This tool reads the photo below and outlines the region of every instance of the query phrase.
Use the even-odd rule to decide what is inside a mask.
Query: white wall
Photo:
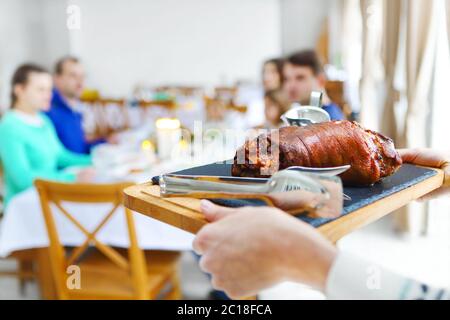
[[[187,1],[171,0],[132,0],[125,2],[121,0],[80,0],[71,2],[78,4],[81,10],[82,22],[80,31],[74,31],[75,50],[84,61],[89,72],[89,85],[99,88],[104,95],[120,95],[129,94],[136,83],[148,85],[173,84],[216,85],[222,82],[232,82],[239,79],[259,80],[261,64],[264,59],[281,54],[279,0],[191,0]]]
[[[31,60],[32,56],[31,51],[32,51],[33,43],[38,37],[38,33],[32,30],[36,30],[35,21],[31,16],[27,16],[28,8],[25,0],[2,0],[0,3],[0,109],[6,108],[9,101],[9,84],[12,73],[18,64],[27,60]],[[36,9],[31,2],[30,6],[32,10]],[[34,53],[39,56],[39,49]]]
[[[69,44],[67,34],[65,27],[65,2],[58,0],[41,0],[37,1],[21,0],[0,0],[0,111],[9,107],[10,83],[11,76],[16,68],[21,64],[27,62],[32,62],[40,64],[47,68],[51,68],[56,58],[67,53],[69,48]]]
[[[287,54],[297,50],[315,48],[317,41],[326,19],[335,0],[280,0],[281,2],[282,39],[282,51]]]
[[[45,57],[42,63],[53,69],[55,61],[70,52],[69,32],[66,25],[67,16],[66,11],[68,1],[62,0],[39,0],[35,2],[40,3],[41,9],[41,18],[42,29],[45,35],[45,41],[41,44],[45,51]]]
[[[0,0],[0,106],[8,103],[10,77],[17,65],[26,61],[34,61],[51,69],[57,58],[68,53],[79,54],[84,61],[88,71],[88,85],[100,89],[103,94],[113,96],[127,96],[136,84],[151,85],[173,84],[212,85],[232,83],[238,79],[259,80],[261,63],[264,59],[299,49],[314,47],[323,22],[334,0],[127,0]],[[81,10],[81,30],[68,30],[66,26],[67,15],[66,10],[67,4],[78,4]]]

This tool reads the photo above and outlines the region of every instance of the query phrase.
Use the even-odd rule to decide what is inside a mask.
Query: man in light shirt
[[[310,285],[322,291],[331,299],[450,299],[450,291],[440,288],[435,288],[376,266],[384,285],[378,290],[371,290],[367,285],[367,270],[375,264],[340,251],[314,228],[278,209],[266,207],[223,208],[203,199],[201,207],[202,211],[211,223],[200,230],[194,241],[194,250],[202,256],[200,263],[201,269],[212,275],[212,285],[217,289],[224,290],[230,297],[235,298],[255,295],[262,290],[284,281],[292,281]],[[425,196],[423,200],[428,200],[437,197],[450,196],[450,157],[428,149],[415,150],[399,150],[404,162],[444,169],[445,175],[444,183],[441,188]]]

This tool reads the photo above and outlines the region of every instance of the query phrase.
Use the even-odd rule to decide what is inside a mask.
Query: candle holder
[[[156,133],[157,139],[158,157],[162,160],[169,160],[172,154],[173,148],[177,146],[181,138],[181,125],[179,120],[174,118],[161,118],[156,121]]]

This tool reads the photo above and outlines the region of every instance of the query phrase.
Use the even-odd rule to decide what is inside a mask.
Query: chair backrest
[[[103,137],[117,131],[128,129],[130,128],[130,119],[128,109],[128,105],[125,99],[95,98],[97,99],[83,100],[87,110],[86,111],[92,114],[95,124],[92,134],[96,137]]]
[[[211,98],[207,96],[203,97],[207,120],[212,121],[222,121],[225,116],[226,112],[231,111],[240,113],[245,114],[249,108],[245,105],[237,105],[230,101],[224,101],[220,99],[215,98]]]
[[[179,96],[177,95],[187,96],[191,96],[202,93],[203,92],[203,88],[201,87],[189,86],[160,86],[153,89],[157,92],[167,93],[167,94],[172,95]]]
[[[149,121],[154,121],[159,118],[171,117],[175,117],[175,112],[178,107],[178,105],[176,101],[172,99],[167,100],[138,100],[137,105],[139,109],[140,121],[139,125],[143,125],[148,124]]]
[[[77,264],[85,251],[91,246],[95,246],[105,257],[121,268],[129,272],[130,274],[136,298],[145,298],[148,291],[146,287],[147,282],[146,264],[143,251],[139,248],[132,212],[124,207],[129,238],[128,259],[122,256],[118,251],[97,239],[97,235],[100,231],[122,205],[123,189],[131,185],[131,183],[121,183],[104,185],[86,184],[69,184],[40,180],[36,180],[35,185],[39,193],[41,205],[49,238],[50,245],[49,249],[52,269],[58,296],[63,299],[70,297],[70,293],[66,285],[67,277],[66,271],[68,266]],[[110,203],[114,206],[107,212],[93,231],[89,231],[63,207],[63,202],[78,203]],[[84,234],[85,238],[83,243],[69,252],[67,252],[60,240],[54,217],[55,213],[50,204],[54,204],[67,219]]]
[[[230,104],[228,105],[227,106],[227,110],[233,111],[245,114],[248,110],[248,106],[246,105],[242,105]]]
[[[215,98],[218,99],[228,102],[234,101],[234,100],[236,97],[239,90],[238,87],[216,87],[214,90]]]
[[[145,109],[147,108],[154,107],[159,107],[169,109],[171,110],[176,108],[176,102],[173,100],[138,100],[138,106]]]

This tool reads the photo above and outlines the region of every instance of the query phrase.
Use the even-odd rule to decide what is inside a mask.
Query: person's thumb
[[[419,153],[418,149],[397,149],[397,151],[402,159],[404,163],[413,163],[417,158]]]
[[[215,204],[210,201],[206,200],[201,200],[201,205],[200,203],[201,211],[207,220],[211,222],[217,221],[232,213],[235,209],[220,206]]]

